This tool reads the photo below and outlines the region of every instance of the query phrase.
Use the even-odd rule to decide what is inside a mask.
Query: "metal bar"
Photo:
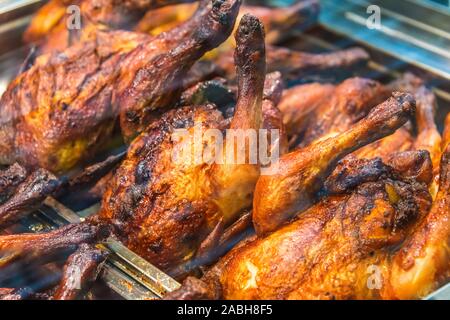
[[[121,243],[111,238],[106,241],[106,247],[110,249],[115,254],[121,258],[128,264],[138,271],[148,279],[153,284],[157,286],[158,291],[162,294],[173,291],[179,288],[180,284],[172,278],[142,258],[138,255],[131,251],[127,248]]]
[[[449,53],[450,47],[450,32],[445,25],[437,24],[427,20],[431,24],[424,28],[424,21],[413,23],[417,12],[413,13],[407,5],[402,12],[398,12],[400,4],[384,1],[374,1],[370,4],[378,5],[382,13],[380,30],[367,28],[366,23],[369,14],[365,11],[370,2],[359,0],[347,0],[337,3],[333,0],[322,0],[323,9],[320,18],[321,25],[333,32],[338,33],[363,43],[377,50],[381,51],[440,76],[445,79],[450,80],[450,57]],[[438,21],[448,21],[448,13],[440,12]],[[417,7],[417,3],[409,5]]]
[[[127,300],[155,300],[161,298],[142,286],[131,278],[126,274],[118,270],[107,262],[103,267],[102,279],[108,286],[110,288],[118,294]]]
[[[445,286],[434,292],[425,298],[425,300],[450,300],[450,283]]]
[[[128,281],[132,281],[151,291],[151,295],[161,298],[167,293],[179,288],[180,284],[172,278],[130,250],[114,238],[108,238],[102,246],[112,254],[108,259],[109,266],[114,267],[118,269],[128,276]],[[43,203],[52,208],[63,219],[70,223],[78,223],[85,220],[79,217],[77,213],[68,208],[52,197],[48,197]],[[120,285],[120,279],[115,279],[114,284],[115,288]],[[115,273],[110,273],[109,277],[115,276]],[[145,296],[140,298],[146,299],[149,297]],[[121,292],[126,288],[120,288]]]

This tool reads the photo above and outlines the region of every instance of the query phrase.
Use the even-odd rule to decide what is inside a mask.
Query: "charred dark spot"
[[[223,4],[225,0],[213,0],[213,9],[217,10],[220,9]]]
[[[136,207],[138,203],[139,203],[143,196],[143,191],[141,187],[139,186],[133,186],[130,191],[130,195],[133,206],[134,207]]]
[[[49,162],[51,166],[56,166],[58,163],[58,158],[54,155],[49,155]]]
[[[348,114],[352,114],[356,112],[357,108],[357,105],[355,101],[350,100],[350,101],[347,102],[345,106],[345,109]]]
[[[126,111],[126,116],[127,120],[131,122],[136,123],[138,119],[138,116],[136,112],[129,110],[130,111]]]
[[[162,252],[164,248],[163,242],[164,241],[160,238],[155,241],[149,244],[149,250],[150,250],[154,253],[158,254]]]
[[[146,183],[150,180],[152,175],[147,162],[148,161],[144,160],[139,162],[135,170],[135,179],[136,183],[141,185]]]
[[[69,107],[69,105],[68,104],[63,102],[61,106],[62,110],[62,111],[66,111]]]
[[[228,24],[228,18],[227,14],[221,13],[219,16],[219,23],[224,26],[227,26]]]
[[[199,236],[194,233],[187,233],[183,235],[180,240],[181,240],[182,243],[191,244],[197,242],[198,237]]]

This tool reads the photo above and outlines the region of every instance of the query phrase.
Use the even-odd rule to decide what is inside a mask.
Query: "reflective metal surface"
[[[423,1],[405,0],[390,1],[382,0],[345,0],[341,1],[329,0],[321,0],[322,10],[320,20],[321,24],[332,31],[340,33],[362,42],[372,47],[392,55],[407,62],[432,72],[442,77],[450,80],[450,11],[443,7],[432,6]],[[378,26],[368,23],[376,9],[371,6],[378,6],[381,20]]]

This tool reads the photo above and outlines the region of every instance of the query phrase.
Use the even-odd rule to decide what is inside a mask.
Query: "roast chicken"
[[[148,10],[178,3],[193,2],[196,0],[159,0],[139,1],[129,0],[125,1],[115,0],[76,0],[72,1],[62,0],[52,0],[47,3],[36,13],[24,35],[24,41],[33,45],[37,45],[39,53],[49,53],[53,51],[60,51],[65,49],[77,42],[88,39],[95,35],[95,30],[118,29],[131,29]],[[70,24],[75,22],[80,23],[81,29],[70,27]]]
[[[28,168],[44,168],[57,173],[69,170],[96,152],[111,136],[116,120],[119,116],[123,135],[128,142],[146,127],[152,120],[152,111],[167,108],[176,103],[183,89],[183,79],[193,64],[207,51],[215,47],[227,38],[233,28],[240,1],[209,1],[197,11],[191,19],[182,25],[155,38],[145,35],[121,31],[97,32],[95,39],[74,45],[61,53],[40,56],[31,68],[14,79],[0,100],[0,109],[2,113],[0,132],[0,163],[5,164],[17,162]]]
[[[423,297],[449,280],[450,195],[449,190],[450,148],[448,141],[441,158],[439,190],[434,203],[428,189],[432,176],[432,165],[429,154],[419,163],[414,163],[409,167],[384,164],[380,158],[369,160],[353,158],[340,163],[338,173],[330,176],[323,184],[322,199],[314,204],[306,194],[298,191],[310,191],[306,172],[321,172],[316,163],[294,160],[295,155],[299,159],[307,159],[308,151],[316,146],[317,159],[331,160],[329,152],[340,140],[338,136],[309,146],[281,159],[286,167],[290,161],[298,166],[288,174],[270,179],[271,183],[267,183],[267,178],[261,177],[256,189],[254,208],[258,210],[254,220],[258,234],[241,242],[205,274],[202,279],[187,278],[182,287],[165,298],[170,299],[200,299],[204,298],[245,299],[415,299]],[[412,96],[403,96],[402,101],[402,108],[413,110]],[[386,123],[405,122],[406,118],[401,119],[400,112]],[[413,178],[420,176],[417,171],[428,171],[428,180]],[[265,208],[267,196],[276,202],[276,206]],[[376,107],[368,117],[373,119],[381,109]],[[291,216],[289,211],[298,217],[294,220],[285,224]],[[286,192],[281,191],[289,185],[294,186]],[[263,197],[258,197],[258,192],[263,192]],[[292,212],[286,208],[295,208]]]
[[[100,212],[77,224],[71,224],[46,233],[0,235],[0,299],[83,299],[98,276],[108,255],[96,245],[112,237],[184,284],[165,299],[420,299],[450,280],[450,115],[442,136],[435,125],[436,98],[421,79],[409,74],[388,85],[364,78],[351,78],[339,83],[308,83],[284,90],[286,80],[346,67],[368,59],[366,51],[356,48],[321,54],[311,54],[273,46],[294,28],[301,30],[317,18],[317,1],[302,1],[283,9],[244,6],[239,15],[240,0],[180,0],[143,1],[83,0],[72,2],[52,0],[38,13],[24,38],[39,45],[0,99],[0,163],[11,165],[0,169],[0,228],[6,228],[37,209],[44,200],[92,187],[102,177],[94,188],[102,198]],[[57,256],[69,257],[54,288],[43,293],[29,288],[6,288],[20,265],[47,266]],[[127,150],[69,176],[62,176],[78,165],[84,166],[111,141],[115,127],[119,125]],[[82,29],[74,31],[64,28],[68,5],[79,5],[82,16]]]
[[[206,155],[197,160],[194,152],[196,142],[206,146],[215,142],[206,137],[195,140],[198,134],[204,134],[209,130],[223,131],[259,129],[266,123],[270,129],[282,124],[281,117],[275,122],[274,109],[281,90],[279,75],[272,75],[265,80],[265,69],[264,32],[259,20],[252,16],[243,16],[237,34],[236,60],[238,79],[238,98],[233,118],[229,121],[212,105],[179,108],[165,113],[160,119],[149,126],[130,145],[127,156],[115,173],[105,194],[99,214],[78,225],[69,226],[47,234],[31,235],[16,235],[0,237],[0,267],[6,267],[20,257],[32,258],[45,256],[60,250],[91,242],[112,233],[131,249],[167,272],[183,273],[179,266],[185,266],[185,273],[197,265],[197,260],[204,258],[205,250],[210,234],[231,226],[252,203],[254,188],[260,173],[260,162],[251,163],[248,157],[241,165],[228,157],[227,149],[237,150],[240,146],[236,140],[223,144],[223,153],[215,149],[220,160],[212,161]],[[176,138],[176,130],[184,129],[188,135]],[[263,115],[263,104],[269,104],[269,99],[273,104],[266,106],[267,116]],[[202,255],[197,254],[200,247]]]

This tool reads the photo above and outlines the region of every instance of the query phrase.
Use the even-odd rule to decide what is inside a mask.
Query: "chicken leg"
[[[221,113],[211,105],[181,108],[168,112],[158,121],[151,125],[131,144],[126,158],[115,174],[105,194],[99,216],[115,227],[115,233],[129,248],[167,272],[174,274],[174,269],[183,264],[186,269],[196,267],[195,254],[202,242],[215,230],[220,230],[221,223],[225,228],[237,219],[243,210],[251,207],[253,191],[259,175],[259,164],[247,161],[249,155],[245,152],[244,163],[236,162],[226,157],[227,149],[235,151],[242,147],[236,139],[231,140],[229,135],[234,131],[257,130],[262,126],[262,107],[265,71],[264,46],[264,34],[260,22],[252,16],[244,16],[241,20],[236,37],[236,61],[239,78],[238,99],[235,112],[224,139],[221,138],[224,120]],[[198,146],[203,146],[211,152],[198,152]],[[223,140],[223,145],[214,143],[214,139]]]
[[[421,298],[449,279],[449,218],[447,174],[450,164],[447,157],[450,153],[450,147],[442,158],[441,175],[441,187],[437,200],[432,206],[427,186],[414,180],[399,178],[396,172],[377,160],[363,160],[378,171],[388,170],[377,178],[364,173],[368,167],[349,168],[354,176],[361,174],[370,179],[355,185],[347,185],[345,192],[326,197],[300,215],[296,220],[265,237],[251,237],[236,246],[200,279],[188,278],[180,289],[168,295],[166,299],[219,299],[402,299]]]
[[[270,176],[261,176],[256,187],[253,208],[253,218],[256,231],[260,235],[266,234],[275,230],[282,224],[312,205],[315,201],[324,179],[328,176],[339,160],[359,148],[392,133],[406,122],[414,112],[415,108],[414,100],[411,95],[396,92],[390,99],[373,109],[368,116],[346,132],[335,137],[320,141],[307,147],[282,156],[279,161],[275,164],[278,168],[278,173]]]

